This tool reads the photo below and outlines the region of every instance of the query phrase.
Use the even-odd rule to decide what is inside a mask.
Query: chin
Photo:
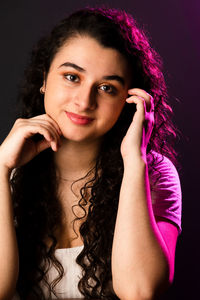
[[[81,143],[86,142],[90,142],[95,140],[99,138],[94,136],[95,135],[91,135],[75,134],[76,133],[72,134],[71,132],[71,134],[63,132],[63,134],[62,139],[63,139],[74,142]]]

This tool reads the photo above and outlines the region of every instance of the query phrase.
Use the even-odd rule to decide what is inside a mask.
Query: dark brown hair
[[[68,39],[77,35],[86,35],[96,39],[102,46],[115,49],[124,55],[135,75],[132,81],[132,87],[137,87],[145,90],[153,96],[155,103],[155,124],[147,150],[148,154],[153,150],[166,156],[176,163],[176,153],[174,149],[174,143],[176,132],[171,120],[172,110],[167,101],[167,92],[162,70],[162,63],[158,54],[152,49],[145,34],[139,27],[132,16],[121,10],[102,8],[88,8],[76,12],[60,22],[49,35],[41,39],[34,48],[30,61],[25,73],[25,80],[19,96],[21,103],[20,117],[29,118],[44,113],[44,105],[42,96],[38,90],[42,87],[44,70],[47,75],[54,56]],[[56,284],[63,276],[63,267],[56,258],[54,253],[57,242],[54,232],[60,224],[61,214],[57,192],[57,181],[53,159],[53,152],[48,148],[24,166],[17,169],[12,179],[13,199],[15,211],[16,227],[20,258],[20,269],[17,289],[22,299],[45,299],[40,284],[45,281],[49,289],[52,293]],[[75,261],[82,267],[84,276],[80,279],[78,287],[81,293],[88,298],[119,299],[109,288],[109,283],[112,279],[111,272],[111,251],[119,197],[119,193],[123,174],[123,164],[120,152],[120,144],[131,122],[134,111],[130,106],[125,104],[124,108],[116,124],[105,136],[96,162],[93,179],[87,182],[80,192],[80,199],[78,205],[85,211],[84,205],[88,200],[90,204],[86,221],[80,226],[80,233],[84,242],[84,248]],[[47,282],[46,274],[51,262],[59,272],[58,278],[52,283]],[[43,243],[46,237],[50,238],[52,242],[50,249]],[[89,200],[84,199],[86,190],[90,190],[90,196]],[[154,160],[151,165],[156,168]],[[91,287],[90,278],[94,283]],[[87,258],[89,264],[85,263]]]

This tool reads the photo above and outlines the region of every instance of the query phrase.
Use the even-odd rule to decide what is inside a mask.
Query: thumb
[[[44,150],[50,147],[51,147],[51,143],[45,139],[42,140],[37,142],[36,147],[37,154],[38,154]]]

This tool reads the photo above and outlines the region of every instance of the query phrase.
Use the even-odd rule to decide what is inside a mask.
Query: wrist
[[[130,165],[132,166],[137,165],[135,166],[146,165],[147,163],[147,159],[146,154],[142,154],[141,152],[135,152],[137,153],[132,152],[131,155],[128,155],[124,157],[123,158],[124,167],[130,166]]]
[[[126,161],[124,164],[124,177],[127,178],[132,179],[133,177],[136,178],[136,177],[139,178],[143,177],[148,171],[148,166],[146,162],[143,159],[139,158],[140,159],[130,160]]]

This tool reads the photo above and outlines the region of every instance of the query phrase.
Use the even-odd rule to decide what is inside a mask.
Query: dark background
[[[182,168],[179,172],[182,184],[183,202],[182,233],[179,237],[176,252],[175,276],[173,285],[162,299],[178,300],[183,299],[199,299],[199,251],[200,233],[199,211],[200,207],[199,192],[199,178],[198,174],[199,164],[199,140],[200,80],[200,61],[199,57],[200,49],[200,0],[151,0],[138,0],[132,1],[122,0],[114,1],[110,0],[105,3],[111,6],[124,9],[133,15],[149,34],[152,46],[157,50],[163,59],[165,76],[170,97],[170,102],[174,112],[174,122],[181,131],[183,136],[177,141],[177,148]],[[0,143],[6,137],[15,119],[15,108],[17,91],[31,48],[41,35],[45,34],[57,21],[73,11],[88,5],[104,4],[105,1],[94,1],[40,0],[29,1],[25,0],[11,1],[1,0],[0,5],[0,84],[1,91],[0,102]]]

